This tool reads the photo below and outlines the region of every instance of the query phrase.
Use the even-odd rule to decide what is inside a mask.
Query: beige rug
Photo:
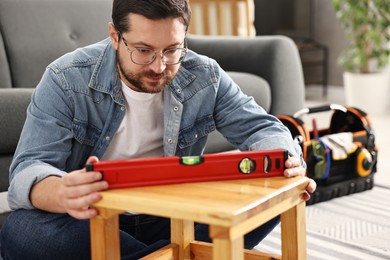
[[[308,259],[317,260],[330,260],[334,259],[347,260],[361,260],[390,259],[390,189],[376,186],[370,190],[312,205],[307,207],[307,251]],[[280,255],[280,225],[255,248],[259,250]]]

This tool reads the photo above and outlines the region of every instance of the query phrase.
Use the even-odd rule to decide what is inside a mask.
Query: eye
[[[164,51],[164,54],[168,56],[172,56],[177,54],[179,52],[177,48],[171,48],[173,49],[168,49]]]
[[[136,49],[138,53],[138,54],[146,56],[151,55],[155,54],[153,53],[155,52],[151,49],[147,48],[136,48]]]

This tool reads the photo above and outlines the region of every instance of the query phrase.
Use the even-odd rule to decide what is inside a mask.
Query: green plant
[[[381,68],[385,67],[389,63],[390,49],[390,0],[331,0],[336,11],[337,16],[342,26],[346,33],[349,43],[347,47],[340,56],[338,60],[339,64],[343,66],[345,70],[350,72],[367,73],[374,72]]]

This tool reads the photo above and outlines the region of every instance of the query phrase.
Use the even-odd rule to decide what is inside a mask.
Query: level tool
[[[281,150],[267,150],[263,151],[254,151],[208,154],[198,156],[187,156],[179,157],[175,156],[152,158],[142,158],[123,160],[118,160],[102,161],[95,163],[90,163],[86,165],[87,171],[98,171],[102,173],[103,177],[109,184],[109,189],[118,188],[146,186],[192,182],[211,181],[235,179],[256,178],[263,177],[282,176],[288,155],[287,151]]]

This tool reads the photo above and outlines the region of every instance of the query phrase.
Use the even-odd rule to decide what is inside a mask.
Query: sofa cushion
[[[78,1],[74,0],[60,1],[34,0],[36,1],[14,0],[0,0],[0,23],[7,52],[9,64],[12,72],[12,83],[14,88],[32,88],[36,86],[40,79],[47,65],[60,56],[79,47],[87,45],[101,40],[108,37],[108,24],[111,20],[110,16],[111,12],[112,1],[102,0],[90,0]]]
[[[1,31],[0,32],[0,88],[10,88],[12,85],[11,81],[10,70],[7,57],[3,39]],[[1,28],[1,23],[0,25],[0,30]]]

